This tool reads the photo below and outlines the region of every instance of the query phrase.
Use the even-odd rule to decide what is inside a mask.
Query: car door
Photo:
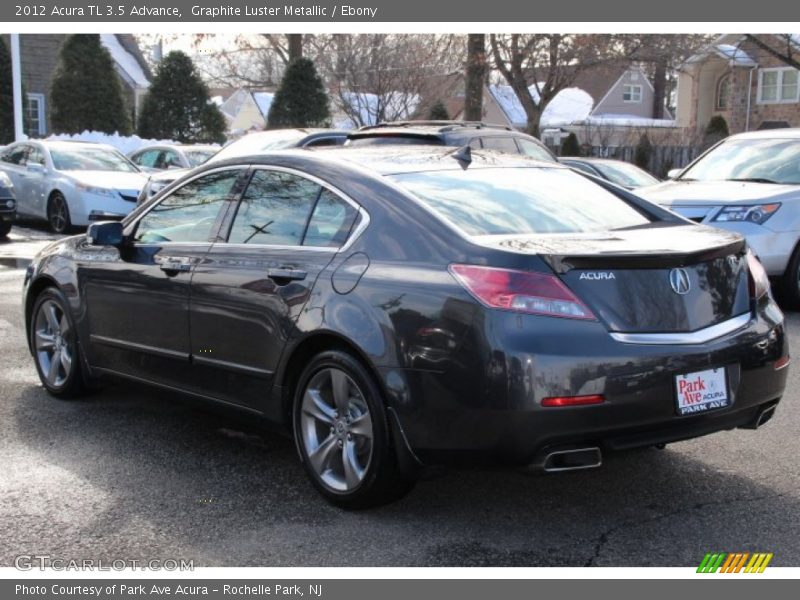
[[[191,343],[195,385],[207,390],[221,400],[259,410],[277,418],[266,402],[273,376],[287,341],[294,335],[295,322],[308,299],[319,273],[328,265],[349,234],[360,212],[357,206],[313,177],[292,171],[258,167],[254,169],[251,179],[235,210],[230,211],[225,240],[215,243],[195,272],[192,282],[190,308]]]
[[[126,242],[119,248],[92,248],[83,255],[79,267],[80,284],[87,299],[90,347],[87,358],[92,366],[156,383],[183,388],[190,376],[190,352],[188,306],[191,277],[195,269],[211,247],[241,176],[247,172],[246,167],[228,167],[198,175],[156,203],[125,228]]]
[[[35,214],[42,216],[46,216],[47,208],[47,198],[49,173],[44,150],[37,144],[30,144],[26,160],[26,173],[25,171],[26,185],[25,194],[29,198]]]

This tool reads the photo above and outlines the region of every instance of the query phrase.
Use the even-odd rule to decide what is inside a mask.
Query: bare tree
[[[317,53],[319,67],[329,81],[335,82],[333,99],[338,108],[357,126],[409,118],[418,113],[426,113],[432,104],[450,92],[456,80],[462,54],[454,51],[456,36],[377,34],[347,35],[341,34],[329,40],[321,39],[319,43],[332,45],[334,51]]]
[[[621,58],[623,48],[616,43],[615,36],[603,34],[576,35],[564,34],[490,34],[490,43],[494,65],[511,87],[525,112],[527,121],[526,128],[531,135],[538,137],[541,117],[546,107],[560,91],[571,85],[583,70]]]
[[[774,57],[782,61],[789,66],[800,70],[800,34],[773,34],[773,37],[780,43],[776,44],[770,44],[762,38],[765,36],[757,36],[753,34],[745,34],[746,38],[751,41],[762,50]]]
[[[485,44],[485,34],[469,34],[467,38],[467,56],[465,72],[465,92],[464,115],[465,120],[482,121],[483,111],[483,90],[487,75],[487,60]]]

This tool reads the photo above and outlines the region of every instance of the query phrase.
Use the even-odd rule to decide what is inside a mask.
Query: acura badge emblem
[[[675,268],[670,271],[669,276],[670,285],[675,293],[682,295],[687,294],[690,290],[691,286],[688,273],[684,268]]]

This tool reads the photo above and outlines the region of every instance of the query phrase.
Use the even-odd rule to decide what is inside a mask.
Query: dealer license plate
[[[676,376],[676,402],[678,414],[683,415],[697,414],[726,407],[730,404],[725,368],[721,367]]]

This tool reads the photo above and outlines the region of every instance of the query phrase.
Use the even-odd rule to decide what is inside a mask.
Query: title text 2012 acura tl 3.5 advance
[[[55,396],[74,396],[99,376],[112,375],[144,381],[252,412],[293,431],[300,458],[316,488],[331,502],[351,509],[386,502],[408,491],[420,467],[462,460],[529,465],[551,472],[600,465],[602,451],[665,443],[738,427],[757,428],[771,417],[784,390],[789,359],[782,314],[770,296],[766,275],[739,235],[695,224],[619,189],[551,163],[468,149],[408,146],[316,151],[296,150],[237,159],[202,167],[121,222],[93,223],[86,235],[60,240],[42,251],[26,273],[24,309],[30,346],[42,384]]]

